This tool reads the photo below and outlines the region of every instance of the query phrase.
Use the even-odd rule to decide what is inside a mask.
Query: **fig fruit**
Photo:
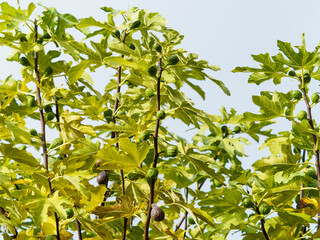
[[[36,130],[34,129],[30,129],[29,131],[32,136],[37,136],[38,134]]]
[[[148,70],[148,72],[150,75],[155,77],[157,73],[157,71],[158,71],[156,66],[151,66]]]
[[[194,225],[196,223],[194,219],[191,217],[189,217],[188,220],[188,224],[190,225]]]
[[[223,184],[219,181],[215,179],[214,180],[214,185],[218,188],[220,188]]]
[[[27,58],[25,57],[21,57],[20,60],[20,64],[23,66],[27,66],[25,67],[30,66],[30,64]]]
[[[41,36],[38,40],[37,38],[37,43],[40,44],[42,44],[44,40],[43,36],[42,38]]]
[[[168,60],[168,65],[175,65],[179,62],[179,58],[175,55],[171,56],[170,56]]]
[[[27,106],[32,107],[36,107],[37,106],[37,102],[33,96],[28,95],[26,98],[27,98]]]
[[[109,110],[104,111],[103,115],[104,115],[105,120],[109,122],[113,121],[113,116],[112,118],[113,112],[111,109],[107,109]]]
[[[154,204],[152,204],[151,217],[153,220],[158,221],[162,221],[165,217],[164,211],[159,207]]]
[[[306,118],[308,117],[306,111],[302,110],[298,112],[297,117],[298,120],[301,121],[304,119],[308,119]]]
[[[221,128],[222,131],[225,135],[228,131],[228,127],[225,125],[224,124]]]
[[[127,176],[129,180],[134,181],[138,180],[140,178],[140,174],[136,172],[130,172]]]
[[[49,33],[45,33],[43,36],[44,39],[50,39],[51,37]]]
[[[50,105],[47,105],[44,107],[44,111],[47,113],[52,112],[52,107]]]
[[[133,46],[132,42],[129,46],[130,49],[135,50],[136,48],[134,44]]]
[[[146,97],[150,98],[154,96],[155,94],[154,90],[150,88],[147,88],[145,91],[145,93]]]
[[[139,27],[141,24],[142,23],[138,20],[135,21],[135,23],[134,21],[130,27],[130,29],[134,29]]]
[[[242,203],[242,205],[246,208],[253,208],[254,206],[254,204],[251,198],[248,197],[244,199]]]
[[[301,99],[302,98],[302,94],[301,91],[297,90],[294,90],[292,93],[292,97],[297,100]]]
[[[49,66],[45,68],[44,72],[44,76],[48,76],[52,75],[53,71],[52,67]]]
[[[25,36],[21,36],[20,38],[20,42],[28,42],[27,38]]]
[[[19,146],[17,149],[20,150],[25,150],[26,148],[26,146],[24,145]]]
[[[317,179],[317,174],[315,169],[314,168],[310,168],[307,172],[307,175],[312,178],[315,179]]]
[[[241,127],[239,126],[235,126],[233,132],[236,133],[240,133],[241,131]]]
[[[156,113],[156,117],[161,120],[165,118],[166,115],[164,110],[160,110]]]
[[[269,214],[271,210],[271,206],[269,204],[265,203],[264,203],[260,205],[259,208],[259,212],[264,215],[268,214],[268,212]]]
[[[291,70],[292,71],[289,71],[288,75],[293,77],[297,76],[296,75],[295,71]]]
[[[107,185],[108,183],[109,177],[108,172],[104,170],[105,171],[100,172],[97,177],[97,183],[100,185],[104,184]]]
[[[70,208],[66,209],[67,219],[68,217],[68,219],[73,217],[74,216],[74,212],[72,208]]]
[[[178,150],[176,146],[169,146],[166,150],[166,154],[170,157],[174,157],[178,155]]]
[[[306,73],[303,75],[303,79],[305,83],[309,83],[311,79],[311,78],[310,74]]]
[[[320,98],[318,93],[313,93],[311,96],[311,103],[315,103],[319,102],[319,100]]]
[[[149,138],[150,134],[148,131],[146,131],[142,132],[142,133],[139,137],[139,138],[141,141],[145,141]]]
[[[155,50],[160,53],[161,53],[162,49],[162,47],[158,42],[155,46]]]
[[[148,169],[146,177],[152,179],[156,180],[159,173],[159,172],[157,168],[152,168]]]
[[[52,112],[50,112],[46,114],[45,117],[45,121],[51,121],[55,118],[55,114]]]

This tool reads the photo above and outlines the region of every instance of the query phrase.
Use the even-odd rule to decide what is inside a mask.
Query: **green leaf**
[[[30,167],[38,167],[39,163],[30,153],[28,153],[24,150],[19,150],[15,148],[12,148],[12,146],[8,144],[1,144],[0,149],[1,154],[2,152],[3,157],[11,159],[15,161],[20,164],[26,165]]]

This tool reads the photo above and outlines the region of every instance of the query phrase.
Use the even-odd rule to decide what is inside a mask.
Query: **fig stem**
[[[48,157],[46,143],[45,125],[46,125],[42,108],[41,107],[41,96],[40,89],[38,85],[36,85],[36,94],[39,111],[40,120],[41,126],[41,138],[43,153],[44,166],[46,169],[47,173],[49,172],[48,163]],[[40,77],[38,66],[38,59],[39,61],[38,52],[34,50],[34,67],[35,77],[39,85],[40,85],[41,82]],[[60,240],[59,221],[59,219],[56,212],[54,212],[56,226],[57,240]],[[38,27],[37,20],[35,20],[34,23],[34,34],[35,32],[34,38],[34,42],[37,43],[38,37]],[[50,194],[53,195],[53,189],[52,187],[50,178],[47,178],[50,191]]]

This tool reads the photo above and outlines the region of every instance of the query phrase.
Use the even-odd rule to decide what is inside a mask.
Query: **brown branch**
[[[261,225],[261,229],[266,239],[266,240],[270,240],[270,239],[266,231],[265,226],[265,222],[264,218],[260,220]],[[258,207],[256,205],[254,209],[257,214],[261,214]]]
[[[316,135],[314,134],[312,134],[314,146],[314,150],[316,169],[318,182],[319,196],[320,198],[320,173],[319,156],[318,143],[318,139]],[[300,79],[301,88],[306,106],[308,115],[308,120],[310,127],[314,130],[313,120],[312,117],[311,108],[309,103],[304,85],[304,81],[300,76],[299,81]],[[317,227],[319,230],[320,226],[320,211],[319,209],[318,216]]]
[[[41,138],[43,153],[44,166],[46,169],[47,173],[49,172],[48,163],[48,159],[46,143],[45,126],[46,125],[42,108],[41,107],[41,95],[39,86],[37,84],[36,89],[36,94],[39,111],[41,126]],[[38,66],[38,52],[34,50],[34,66],[35,76],[38,84],[40,85],[41,83],[39,71]],[[57,236],[56,236],[58,240],[60,240],[59,223],[59,219],[56,212],[54,212],[56,227]],[[36,43],[38,39],[38,27],[37,22],[35,19],[34,26],[34,33],[35,31],[34,42]],[[47,178],[48,182],[50,191],[50,194],[53,195],[53,191],[50,178]]]
[[[304,185],[303,183],[301,184],[302,188],[300,191],[300,199],[304,198],[303,197],[303,189]],[[302,226],[301,233],[302,237],[306,232],[306,226]],[[303,150],[302,159],[301,159],[303,163],[305,162],[305,158],[306,150]],[[303,237],[302,239],[304,239]]]
[[[151,215],[152,205],[154,201],[154,191],[155,191],[154,187],[155,183],[155,179],[151,179],[150,184],[150,192],[149,203],[146,221],[145,226],[144,236],[144,240],[148,240],[150,238],[148,237],[149,231],[149,226],[151,218]],[[153,168],[156,168],[159,155],[158,148],[158,135],[160,124],[160,119],[157,118],[154,136],[154,149],[153,164]],[[159,62],[158,60],[159,70],[157,80],[157,111],[161,110],[160,109],[161,104],[160,99],[160,87],[162,72],[163,71],[162,64],[162,58],[160,54],[159,56]]]

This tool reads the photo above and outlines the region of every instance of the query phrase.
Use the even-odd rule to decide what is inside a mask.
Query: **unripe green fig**
[[[297,117],[298,120],[301,121],[304,119],[308,119],[306,118],[308,117],[306,111],[302,110],[298,112]]]
[[[151,179],[152,179],[156,180],[158,176],[159,172],[157,168],[152,168],[148,169],[146,176],[147,177]]]
[[[141,24],[142,23],[138,20],[135,21],[135,23],[134,21],[130,27],[130,29],[134,29],[139,27]]]
[[[24,145],[19,146],[17,149],[20,150],[25,150],[26,148],[26,146]]]
[[[73,217],[74,216],[74,212],[72,208],[70,208],[66,209],[67,219],[68,217],[68,219]]]
[[[120,31],[118,30],[116,30],[112,32],[112,35],[117,38],[120,38]]]
[[[144,131],[139,137],[139,138],[141,141],[145,141],[149,138],[150,134],[148,131]]]
[[[242,205],[246,208],[253,208],[254,206],[254,204],[251,198],[248,197],[244,199],[242,203]]]
[[[170,157],[174,157],[178,155],[178,150],[176,146],[169,146],[166,150],[166,154]]]
[[[42,44],[44,40],[43,36],[42,38],[41,36],[38,40],[37,38],[37,43],[40,44]]]
[[[150,88],[147,88],[145,91],[145,93],[146,97],[150,98],[154,96],[155,94],[154,90]]]
[[[192,225],[196,224],[195,220],[191,217],[189,217],[188,220],[188,224],[191,225]]]
[[[289,71],[288,75],[293,77],[297,76],[296,75],[295,71],[291,70],[292,71]]]
[[[225,135],[228,131],[228,127],[225,125],[224,124],[221,128],[222,131]]]
[[[160,53],[161,53],[162,49],[162,47],[158,42],[155,46],[155,50]]]
[[[134,181],[138,180],[140,178],[140,174],[136,172],[130,172],[127,176],[129,180]]]
[[[214,185],[218,188],[220,188],[223,184],[219,181],[215,179],[214,180]]]
[[[303,75],[303,79],[305,83],[309,83],[311,79],[311,78],[310,74],[306,73]]]
[[[49,66],[45,68],[44,72],[44,76],[48,76],[52,75],[53,71],[52,67]]]
[[[310,168],[307,172],[307,175],[312,178],[315,179],[317,179],[317,174],[315,169],[314,168]]]
[[[240,133],[241,131],[241,127],[239,126],[235,126],[233,132],[236,133]]]
[[[129,46],[130,49],[135,50],[136,48],[134,44],[133,46],[132,42]]]
[[[103,115],[104,115],[105,120],[109,122],[113,121],[113,116],[112,118],[113,112],[111,109],[107,109],[109,110],[104,111]]]
[[[50,39],[51,37],[49,33],[45,33],[43,36],[44,39]]]
[[[318,93],[313,93],[311,96],[311,103],[315,103],[319,102],[319,100],[320,98]]]
[[[158,221],[162,221],[165,217],[164,211],[161,208],[154,204],[152,204],[151,217],[153,220]]]
[[[175,65],[179,62],[179,58],[175,55],[171,56],[170,56],[168,60],[168,65]]]
[[[127,84],[128,88],[133,88],[134,87],[134,83],[133,85],[129,80],[126,80],[125,83]]]
[[[52,107],[50,105],[47,105],[44,107],[44,111],[47,113],[52,112]]]
[[[29,131],[32,136],[37,136],[38,134],[36,130],[34,129],[30,129]]]
[[[27,106],[32,107],[36,107],[37,106],[37,102],[33,96],[28,95],[26,98],[27,98]]]
[[[271,206],[270,205],[266,203],[262,203],[259,207],[259,211],[262,215],[266,215],[266,214],[270,213],[271,209]]]
[[[301,99],[302,98],[302,94],[301,91],[297,90],[293,90],[295,91],[292,91],[292,97],[297,100]]]
[[[107,185],[108,183],[109,177],[108,172],[104,170],[105,171],[102,171],[98,174],[97,179],[97,183],[100,185],[105,184],[103,185]]]
[[[155,77],[157,73],[157,71],[158,71],[156,66],[151,66],[148,70],[148,72],[150,75]]]
[[[157,118],[161,120],[165,118],[166,114],[164,110],[159,110],[156,115]]]
[[[20,60],[20,64],[23,66],[30,66],[30,64],[27,58],[25,57],[21,57]]]
[[[51,121],[55,118],[55,114],[52,112],[48,112],[45,116],[45,121]]]
[[[25,36],[21,36],[20,38],[20,42],[28,42],[27,38]]]

